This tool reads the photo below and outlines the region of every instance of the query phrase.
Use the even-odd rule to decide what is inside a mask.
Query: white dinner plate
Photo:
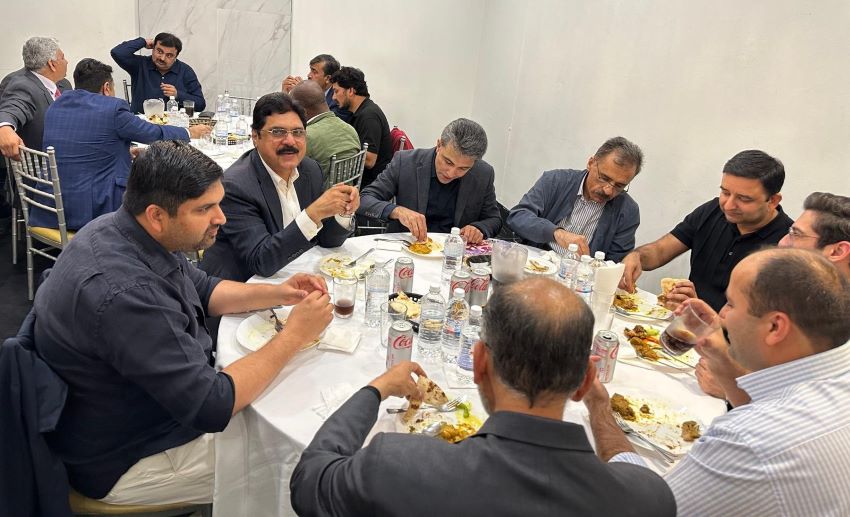
[[[440,237],[434,238],[429,233],[429,239],[431,239],[431,251],[428,253],[420,253],[412,250],[407,246],[402,245],[402,250],[415,257],[431,259],[442,259],[444,256],[443,252],[444,244],[444,239]]]
[[[618,289],[615,294],[631,297],[637,304],[637,310],[626,310],[619,307],[615,306],[617,313],[624,316],[641,320],[654,320],[667,321],[672,319],[673,312],[662,306],[658,305],[656,295],[638,288],[634,294],[630,294],[625,291]]]
[[[365,257],[361,259],[353,266],[350,267],[342,265],[357,257],[347,253],[333,253],[322,258],[319,263],[318,270],[323,274],[331,278],[338,277],[351,277],[356,276],[360,278],[364,277],[367,273],[373,269],[375,265],[375,261],[369,257]]]
[[[657,444],[666,447],[672,454],[683,455],[687,453],[695,442],[686,442],[681,435],[681,424],[685,421],[695,421],[699,425],[700,431],[703,435],[706,430],[705,424],[695,417],[690,410],[669,400],[651,396],[644,397],[630,393],[618,392],[629,400],[637,416],[637,421],[626,421],[633,429]],[[651,411],[649,415],[641,413],[639,409],[643,404],[647,404]],[[637,439],[634,443],[640,445]]]
[[[275,326],[274,322],[268,310],[250,316],[242,321],[237,328],[236,334],[237,342],[243,347],[251,351],[256,351],[261,348],[276,335]],[[277,309],[275,311],[279,319],[285,324],[288,311]],[[316,346],[320,340],[316,339],[301,349],[302,351]]]

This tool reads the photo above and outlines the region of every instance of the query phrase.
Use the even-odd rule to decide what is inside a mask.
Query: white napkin
[[[347,328],[328,328],[323,335],[317,348],[320,350],[328,350],[339,351],[352,354],[357,347],[361,338],[361,333]]]
[[[555,251],[549,250],[542,255],[542,258],[556,265],[560,266],[560,256]]]
[[[594,292],[610,297],[613,297],[623,274],[625,266],[621,263],[610,266],[601,267],[596,270],[594,284]]]
[[[354,389],[350,383],[338,383],[322,389],[320,392],[323,402],[312,408],[315,413],[324,420],[334,412],[353,395]]]
[[[374,244],[377,250],[394,251],[401,251],[402,244],[398,242],[376,241],[375,240]]]

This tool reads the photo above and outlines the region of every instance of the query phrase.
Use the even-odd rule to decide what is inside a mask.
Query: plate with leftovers
[[[426,258],[443,259],[443,243],[435,240],[429,236],[426,241],[413,243],[409,246],[402,246],[402,249],[415,256]]]
[[[626,327],[623,332],[626,340],[633,350],[636,358],[652,363],[666,367],[684,371],[692,371],[699,359],[696,351],[692,349],[680,356],[671,356],[664,351],[659,341],[661,330],[648,324],[636,325],[632,328]],[[624,360],[631,358],[625,353],[617,359]]]
[[[633,429],[656,444],[666,448],[672,453],[678,455],[686,454],[696,440],[700,437],[705,427],[700,421],[691,415],[687,408],[678,407],[667,401],[614,393],[611,397],[611,410],[620,415],[628,424]]]
[[[334,253],[324,257],[320,260],[318,268],[320,272],[332,278],[363,278],[375,267],[375,261],[367,257],[359,260],[356,264],[349,266],[345,265],[357,256],[346,253]]]
[[[641,289],[637,289],[635,293],[631,293],[618,289],[614,297],[614,305],[617,312],[622,315],[640,319],[669,320],[672,316],[672,311],[658,304],[657,296]]]
[[[422,402],[434,406],[439,406],[446,403],[449,399],[438,385],[426,377],[419,377],[417,384],[424,395],[423,400],[411,400],[407,411],[403,414],[395,416],[396,431],[407,433],[421,433],[432,425],[438,422],[442,424],[439,431],[435,437],[451,443],[456,443],[476,433],[482,424],[482,420],[472,412],[472,403],[467,401],[460,403],[455,411],[447,412],[440,412],[432,407],[423,407]]]
[[[554,275],[558,272],[559,266],[549,261],[542,258],[529,258],[526,263],[524,270],[525,273],[531,275],[538,275],[547,276]]]
[[[253,314],[241,322],[237,328],[236,334],[237,342],[243,347],[251,351],[256,351],[261,348],[276,335],[275,322],[269,310],[266,310],[261,312]],[[274,309],[279,321],[285,326],[288,313],[287,310]],[[301,348],[301,351],[309,349],[319,344],[320,340],[316,339]]]

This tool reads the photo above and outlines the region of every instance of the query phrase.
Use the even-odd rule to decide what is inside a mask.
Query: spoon
[[[420,434],[433,437],[437,436],[440,432],[445,424],[445,422],[438,421],[440,422],[435,422],[429,425],[425,428],[418,434]]]

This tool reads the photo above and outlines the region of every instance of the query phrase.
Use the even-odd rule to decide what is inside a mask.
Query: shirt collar
[[[178,73],[179,67],[183,65],[177,58],[169,69],[165,74],[160,73],[153,60],[152,56],[148,56],[147,64],[148,62],[148,68],[154,70],[162,76],[172,72],[176,74]]]
[[[776,392],[800,383],[814,380],[834,378],[847,371],[850,366],[850,340],[848,342],[836,348],[748,374],[738,378],[737,383],[740,388],[747,392],[753,401],[765,398]]]
[[[771,235],[775,230],[776,225],[781,225],[785,215],[781,205],[777,205],[777,213],[773,219],[765,225],[753,233],[757,235],[760,239],[765,239]]]
[[[329,110],[329,111],[318,114],[311,118],[307,120],[307,121],[306,125],[310,125],[310,124],[327,117],[336,116],[333,112]]]
[[[289,181],[287,182],[279,175],[266,163],[258,151],[257,155],[263,165],[270,176],[275,185],[278,190],[287,190],[293,186],[295,181],[299,178],[300,175],[298,171],[297,166],[290,177]]]
[[[146,261],[153,271],[164,278],[180,267],[180,262],[175,253],[169,252],[144,229],[130,212],[122,206],[115,214],[115,224],[121,232],[136,244],[136,248]]]
[[[42,75],[36,72],[32,71],[30,72],[36,76],[50,93],[50,94],[54,98],[58,87],[53,81]]]
[[[483,435],[492,434],[516,441],[553,448],[584,451],[592,454],[593,451],[583,427],[577,424],[515,412],[505,411],[500,411],[491,415],[475,435]]]

